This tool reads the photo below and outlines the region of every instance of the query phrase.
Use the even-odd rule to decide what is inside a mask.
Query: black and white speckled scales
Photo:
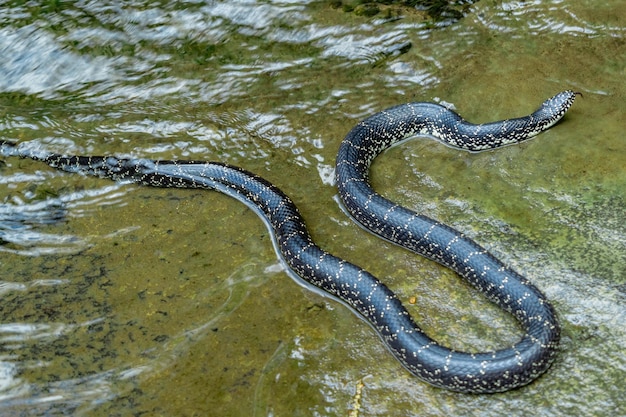
[[[455,270],[501,307],[510,312],[519,320],[526,332],[522,339],[512,347],[498,351],[472,354],[454,351],[439,345],[422,332],[393,292],[368,272],[319,248],[312,240],[294,203],[274,185],[243,169],[224,164],[200,161],[160,161],[106,157],[65,156],[44,151],[33,145],[0,141],[0,155],[30,158],[69,172],[77,172],[158,187],[199,188],[213,189],[238,199],[256,211],[271,227],[281,257],[299,277],[345,302],[371,323],[395,357],[414,375],[436,386],[460,392],[487,393],[509,390],[528,383],[543,373],[551,364],[558,347],[559,328],[552,308],[542,294],[524,278],[508,268],[478,245],[450,227],[396,205],[374,192],[368,184],[368,171],[372,160],[382,151],[398,141],[417,134],[432,136],[452,146],[471,151],[480,151],[523,141],[550,127],[563,116],[574,100],[576,94],[568,90],[546,101],[539,110],[527,117],[480,125],[472,125],[462,120],[456,113],[436,104],[416,103],[401,105],[376,114],[358,124],[342,142],[337,160],[336,176],[340,195],[350,213],[366,227],[386,238]]]

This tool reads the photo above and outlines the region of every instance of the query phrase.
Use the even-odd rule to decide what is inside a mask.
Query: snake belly
[[[457,352],[437,344],[420,329],[394,293],[378,279],[366,271],[325,251],[314,243],[297,208],[290,198],[268,181],[241,168],[218,162],[127,159],[110,156],[69,156],[46,152],[38,144],[0,141],[0,155],[22,157],[40,161],[61,170],[156,187],[213,189],[241,201],[263,218],[272,232],[279,256],[298,277],[346,303],[372,325],[391,352],[412,374],[433,385],[455,391],[470,393],[487,393],[505,391],[527,384],[545,371],[552,362],[558,346],[559,328],[552,308],[542,294],[524,278],[507,268],[478,245],[452,228],[398,206],[375,193],[368,184],[368,168],[374,157],[395,142],[416,134],[428,134],[453,146],[472,151],[489,149],[524,140],[546,129],[559,120],[573,102],[574,93],[567,91],[547,100],[539,110],[528,117],[481,125],[468,124],[452,111],[431,103],[415,103],[398,106],[378,113],[358,124],[342,142],[337,160],[336,178],[341,198],[353,217],[374,232],[415,252],[435,260],[459,273],[501,307],[510,312],[521,322],[526,334],[512,347],[492,352],[478,353]]]

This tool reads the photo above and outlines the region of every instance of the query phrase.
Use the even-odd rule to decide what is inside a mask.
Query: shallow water
[[[0,260],[3,272],[0,289],[0,413],[8,415],[253,415],[257,416],[412,415],[419,416],[516,415],[626,415],[626,270],[624,98],[626,10],[621,1],[601,2],[478,2],[457,24],[436,24],[413,10],[394,8],[371,18],[313,2],[192,2],[173,4],[94,2],[72,6],[51,1],[45,8],[9,1],[0,16],[0,134],[3,139],[33,141],[53,151],[81,154],[114,154],[150,158],[219,160],[244,167],[275,183],[295,200],[320,246],[375,273],[405,300],[417,297],[411,313],[435,339],[461,349],[484,349],[507,345],[520,335],[516,324],[448,271],[369,235],[349,220],[336,203],[332,174],[335,154],[343,136],[360,119],[389,106],[409,101],[436,101],[452,104],[468,120],[480,122],[527,114],[553,93],[569,88],[582,92],[563,122],[527,144],[479,154],[462,153],[420,138],[390,149],[373,164],[373,184],[388,197],[461,229],[532,280],[553,302],[563,326],[562,352],[548,373],[526,388],[490,396],[461,395],[433,388],[409,375],[387,352],[372,330],[342,305],[299,286],[282,269],[264,224],[244,205],[213,192],[142,188],[57,172],[35,162],[8,158],[0,168]]]

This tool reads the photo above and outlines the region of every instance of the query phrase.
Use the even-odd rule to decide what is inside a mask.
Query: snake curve
[[[427,135],[459,149],[475,152],[521,142],[547,129],[559,121],[573,103],[576,93],[566,90],[545,101],[537,111],[525,117],[478,125],[468,123],[453,111],[434,103],[413,103],[397,106],[375,114],[356,125],[341,143],[337,158],[336,181],[344,206],[358,222],[380,236],[436,261],[458,273],[499,306],[515,316],[526,332],[520,341],[510,347],[490,352],[474,353],[458,352],[438,344],[422,331],[393,292],[370,273],[325,251],[314,243],[296,206],[288,196],[266,180],[241,168],[218,162],[174,160],[124,159],[111,156],[66,156],[45,151],[37,144],[0,140],[0,156],[16,156],[41,161],[62,170],[155,187],[213,189],[243,202],[265,220],[273,234],[277,251],[288,267],[302,279],[344,302],[372,325],[390,351],[412,374],[435,386],[464,393],[489,393],[506,391],[529,383],[547,370],[557,353],[560,331],[554,310],[541,292],[520,275],[508,268],[477,244],[450,227],[395,204],[376,193],[368,183],[368,173],[371,162],[380,153],[394,143],[416,135]]]

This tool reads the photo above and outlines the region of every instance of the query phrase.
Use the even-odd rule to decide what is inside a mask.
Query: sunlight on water
[[[34,27],[25,26],[18,29],[5,28],[0,30],[0,49],[5,57],[10,57],[3,64],[2,76],[0,80],[0,89],[5,92],[10,91],[18,91],[28,94],[34,94],[46,98],[54,98],[61,91],[73,91],[81,87],[82,83],[102,81],[110,78],[112,70],[104,58],[97,58],[93,59],[65,51],[58,44],[53,34],[48,34]]]

